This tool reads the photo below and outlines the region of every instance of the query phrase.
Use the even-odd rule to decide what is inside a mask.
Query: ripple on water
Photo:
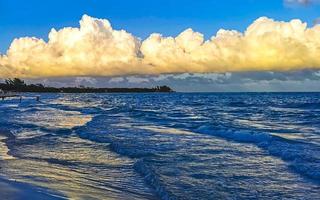
[[[44,94],[40,103],[25,101],[20,104],[12,101],[5,104],[0,104],[0,125],[12,131],[15,139],[1,146],[0,155],[8,155],[8,149],[15,159],[5,159],[1,161],[1,173],[19,180],[60,191],[71,198],[86,199],[90,198],[103,199],[106,195],[111,199],[152,199],[160,197],[166,199],[319,199],[319,157],[320,133],[319,94],[176,94]]]

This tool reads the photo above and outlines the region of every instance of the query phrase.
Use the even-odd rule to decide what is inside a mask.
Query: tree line
[[[15,79],[7,79],[6,78],[5,83],[0,83],[0,89],[6,92],[6,91],[17,92],[23,92],[46,93],[137,93],[160,92],[174,92],[171,88],[165,85],[163,86],[159,86],[151,88],[101,88],[83,87],[85,86],[77,87],[63,87],[59,88],[55,87],[49,87],[45,86],[42,84],[26,84],[25,81],[18,78],[13,78]]]

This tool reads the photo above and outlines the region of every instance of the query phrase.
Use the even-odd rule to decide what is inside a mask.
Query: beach
[[[51,193],[47,190],[36,187],[26,184],[18,182],[6,180],[7,179],[0,178],[0,191],[1,197],[2,199],[15,200],[23,200],[28,199],[41,200],[45,199],[50,200],[58,200],[67,199],[63,197],[53,193]]]
[[[4,177],[0,177],[0,190],[1,198],[3,199],[14,200],[18,200],[31,199],[40,200],[45,199],[52,200],[67,199],[62,196],[62,194],[59,195],[49,191],[48,189],[40,188],[41,187],[36,187],[32,185],[7,179]],[[5,142],[5,141],[10,133],[9,133],[2,130],[0,132],[0,172],[1,170],[3,161],[6,160],[15,159],[15,158],[8,154],[8,149],[9,150]]]

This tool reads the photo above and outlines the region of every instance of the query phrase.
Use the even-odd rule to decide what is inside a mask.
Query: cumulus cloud
[[[125,79],[122,77],[116,77],[112,78],[108,81],[111,83],[119,83],[124,81]]]
[[[13,41],[6,55],[0,57],[0,76],[6,76],[33,77],[69,76],[104,75],[111,75],[133,73],[138,69],[136,65],[139,59],[139,50],[140,42],[137,38],[123,30],[113,30],[108,20],[97,19],[84,15],[80,22],[80,28],[64,28],[58,31],[52,29],[49,34],[47,43],[41,39],[30,37],[18,38]]]
[[[149,82],[149,78],[145,78],[136,76],[128,76],[130,77],[126,77],[126,80],[130,83],[138,83]]]
[[[0,57],[0,77],[21,77],[25,78],[83,76],[110,76],[150,75],[188,73],[218,73],[252,71],[282,71],[306,69],[320,69],[320,26],[316,25],[310,28],[304,23],[296,19],[288,22],[278,21],[264,17],[257,19],[242,33],[235,30],[220,30],[208,40],[205,40],[203,34],[187,29],[175,37],[165,37],[157,33],[152,34],[143,41],[123,30],[114,30],[107,19],[95,19],[85,14],[80,21],[80,28],[69,27],[58,30],[52,29],[49,34],[47,42],[42,39],[31,37],[18,38],[13,41],[6,54]]]
[[[91,86],[97,84],[97,83],[96,79],[95,79],[91,77],[76,77],[75,79],[75,83],[77,86],[84,85],[89,85]]]

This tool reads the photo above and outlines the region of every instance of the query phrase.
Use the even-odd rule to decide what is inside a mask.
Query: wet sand
[[[52,194],[45,190],[46,189],[34,187],[30,185],[18,182],[8,180],[1,178],[0,179],[0,194],[2,199],[11,200],[23,200],[27,199],[40,200],[44,199],[49,200],[54,200],[67,199],[59,195],[52,193]]]
[[[6,179],[2,177],[0,177],[0,193],[1,199],[12,200],[23,200],[27,199],[40,200],[44,199],[49,200],[54,200],[67,199],[62,196],[63,195],[57,194],[56,194],[43,188],[36,187],[31,185]],[[8,149],[4,141],[7,137],[5,137],[9,134],[5,134],[2,130],[2,132],[0,132],[0,175],[1,173],[1,162],[8,159],[14,159],[14,157],[10,156],[8,153]]]

